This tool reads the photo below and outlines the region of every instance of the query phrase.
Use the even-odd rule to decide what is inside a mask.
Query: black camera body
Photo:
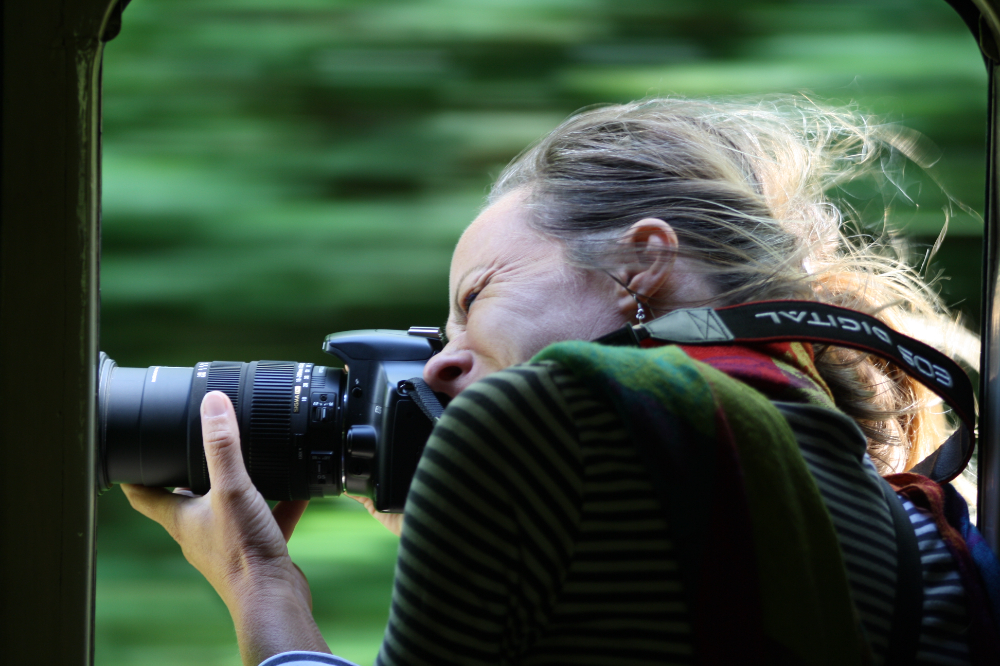
[[[434,424],[413,399],[411,379],[420,379],[426,361],[443,347],[437,328],[412,328],[408,331],[368,330],[334,333],[325,338],[322,349],[344,362],[344,369],[293,361],[201,362],[191,368],[155,366],[143,369],[118,367],[105,353],[101,354],[98,388],[98,488],[107,489],[112,483],[137,483],[150,486],[187,487],[202,495],[210,486],[202,439],[199,410],[203,395],[217,389],[227,394],[234,405],[240,430],[242,453],[251,478],[266,500],[306,499],[338,495],[344,492],[371,497],[379,511],[401,513],[416,466]]]

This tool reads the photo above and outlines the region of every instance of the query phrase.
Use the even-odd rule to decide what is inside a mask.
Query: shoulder
[[[555,363],[532,363],[512,367],[492,374],[468,387],[448,404],[427,445],[430,452],[448,450],[450,455],[482,456],[495,459],[496,464],[510,463],[515,459],[532,459],[541,456],[559,455],[568,459],[575,457],[578,446],[581,413],[586,411],[594,395],[574,375]]]
[[[483,397],[493,397],[504,403],[503,395],[512,400],[519,396],[544,399],[551,398],[558,400],[567,395],[571,398],[585,386],[574,374],[560,363],[555,361],[540,361],[521,364],[493,373],[471,385],[453,400],[452,404]]]
[[[492,511],[505,507],[516,512],[524,504],[562,509],[563,520],[575,514],[582,495],[586,450],[599,422],[615,418],[590,389],[559,364],[546,362],[515,366],[493,374],[468,387],[450,402],[433,431],[420,460],[408,498],[407,514],[426,498],[451,498],[469,508],[471,504],[480,504]]]
[[[474,434],[497,437],[512,435],[533,437],[543,432],[552,437],[576,437],[580,426],[579,421],[592,411],[599,400],[592,390],[575,375],[559,363],[549,361],[519,365],[494,373],[470,386],[450,402],[434,433],[460,430],[468,435]]]

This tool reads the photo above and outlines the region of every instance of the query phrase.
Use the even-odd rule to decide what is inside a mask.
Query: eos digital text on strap
[[[647,323],[625,327],[596,340],[601,344],[642,346],[659,343],[706,346],[715,345],[761,344],[773,342],[813,342],[856,349],[890,361],[932,390],[954,409],[961,422],[960,427],[939,449],[910,470],[941,482],[952,480],[964,469],[973,454],[975,442],[975,396],[969,376],[955,361],[931,346],[896,331],[874,317],[854,310],[817,302],[793,300],[777,300],[756,302],[720,308],[699,308],[675,310]]]

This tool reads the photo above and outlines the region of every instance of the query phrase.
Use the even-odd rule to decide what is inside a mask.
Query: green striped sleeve
[[[427,445],[408,496],[389,623],[379,659],[382,665],[545,663],[688,663],[690,654],[689,625],[680,592],[675,561],[661,510],[618,416],[572,375],[551,363],[515,367],[495,374],[466,389],[449,405]]]

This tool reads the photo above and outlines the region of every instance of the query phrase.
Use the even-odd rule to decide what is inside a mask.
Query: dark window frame
[[[2,166],[0,236],[0,349],[3,380],[0,423],[3,431],[2,588],[0,592],[0,645],[5,663],[92,664],[95,544],[94,430],[99,288],[100,188],[100,75],[104,41],[118,33],[123,0],[36,0],[3,3]],[[997,181],[998,44],[1000,40],[1000,0],[947,0],[965,20],[980,46],[988,72],[987,179],[985,209],[980,444],[979,525],[994,551],[1000,550],[1000,346],[1000,232],[1000,185]]]

